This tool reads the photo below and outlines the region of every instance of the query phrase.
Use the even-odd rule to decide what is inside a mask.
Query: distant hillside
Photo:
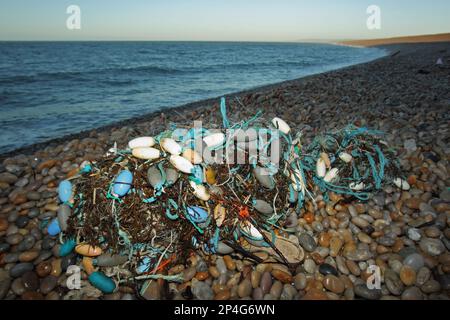
[[[450,33],[442,33],[444,34],[423,35],[402,37],[388,38],[382,39],[360,40],[340,41],[339,43],[347,45],[364,46],[373,46],[390,44],[407,43],[415,43],[438,42],[450,42]]]

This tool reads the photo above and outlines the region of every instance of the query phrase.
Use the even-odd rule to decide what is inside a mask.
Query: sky
[[[334,0],[185,0],[0,0],[0,40],[149,40],[222,41],[289,41],[365,39],[450,32],[450,0]],[[81,29],[69,30],[65,23],[70,15],[65,12],[69,5],[78,5],[81,11]],[[366,23],[369,15],[366,11],[370,5],[377,5],[380,9],[380,29],[368,30]]]

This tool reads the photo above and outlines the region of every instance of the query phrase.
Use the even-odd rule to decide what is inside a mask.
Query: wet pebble
[[[47,294],[49,293],[56,287],[58,278],[54,276],[50,275],[47,276],[41,280],[40,289],[40,290],[43,294]]]
[[[345,289],[344,283],[337,277],[333,275],[330,274],[326,276],[325,277],[322,282],[324,287],[334,293],[339,294],[343,293]]]
[[[27,272],[33,270],[34,266],[32,263],[18,263],[20,264],[16,264],[13,268],[10,269],[10,276],[14,278],[20,277],[21,276]]]
[[[270,273],[266,271],[267,272],[264,272],[261,278],[260,287],[263,293],[264,294],[269,293],[270,289],[272,285],[272,278]]]
[[[28,271],[22,275],[22,282],[26,291],[36,291],[39,287],[39,279],[35,272],[31,271]]]
[[[237,292],[240,298],[241,296],[241,298],[249,296],[252,292],[252,285],[250,281],[251,280],[245,279],[239,284]]]
[[[410,287],[406,289],[405,290],[402,294],[401,297],[402,300],[423,300],[423,295],[420,289],[416,287]]]
[[[327,263],[324,263],[319,266],[319,272],[323,275],[333,275],[337,277],[339,275],[337,270],[336,269],[336,268],[331,265]]]
[[[409,255],[404,259],[403,264],[410,267],[416,271],[416,272],[424,266],[424,261],[423,256],[417,253],[414,253]]]
[[[306,251],[311,252],[315,250],[317,246],[317,245],[313,237],[306,233],[304,233],[299,236],[299,242],[300,244]]]
[[[370,289],[364,284],[359,284],[354,287],[354,291],[356,296],[366,299],[371,300],[378,300],[381,298],[382,294],[380,289]]]
[[[438,239],[428,238],[424,238],[420,241],[419,245],[422,250],[428,254],[432,256],[437,256],[441,254],[445,251],[445,247],[442,242],[442,241]]]

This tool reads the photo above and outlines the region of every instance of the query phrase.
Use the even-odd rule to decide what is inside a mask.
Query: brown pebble
[[[335,257],[339,254],[340,249],[342,248],[343,242],[339,237],[332,237],[330,240],[330,256]]]
[[[8,229],[9,224],[7,219],[1,218],[0,219],[0,232],[5,231]]]
[[[45,161],[39,164],[37,168],[37,171],[41,171],[46,168],[50,169],[51,168],[58,162],[55,160],[51,159],[46,161]]]
[[[346,265],[349,270],[353,275],[358,276],[361,274],[361,271],[359,267],[354,261],[350,260],[346,260]]]
[[[45,261],[40,263],[36,266],[36,273],[37,273],[39,277],[45,277],[51,273],[52,269],[52,264],[49,262]]]
[[[58,277],[60,276],[62,272],[61,265],[61,259],[57,258],[59,259],[54,259],[51,264],[52,264],[51,276],[52,275]]]
[[[416,280],[416,273],[414,269],[408,266],[404,265],[401,269],[400,272],[400,278],[403,283],[407,286],[410,286],[414,284]]]
[[[246,279],[244,279],[239,285],[237,290],[239,297],[243,298],[248,296],[251,294],[252,290],[252,286],[250,280]]]
[[[223,259],[228,270],[234,271],[236,268],[236,264],[232,258],[228,255],[225,255],[223,258]]]
[[[200,281],[202,281],[208,278],[209,277],[209,273],[207,272],[197,272],[195,276],[196,279]]]
[[[314,288],[306,292],[306,293],[302,298],[302,300],[328,300],[328,295],[323,291],[318,289],[314,289]]]
[[[344,284],[340,279],[333,275],[326,275],[322,282],[325,288],[333,292],[333,293],[340,294],[344,292],[345,288]]]
[[[27,291],[21,295],[21,299],[24,300],[44,300],[44,298],[42,294],[38,292],[31,291]]]
[[[331,237],[330,233],[326,232],[322,232],[319,236],[318,241],[319,245],[323,247],[328,248],[330,244],[330,241]]]
[[[271,273],[274,278],[282,282],[283,283],[292,283],[293,281],[293,277],[288,273],[284,271],[277,269],[273,269]]]
[[[37,258],[39,256],[40,252],[36,250],[34,251],[28,251],[22,252],[19,256],[19,261],[24,262],[30,262]]]
[[[212,277],[217,278],[219,278],[220,274],[218,270],[215,266],[210,266],[208,269],[208,270]]]
[[[251,273],[251,280],[252,286],[254,289],[258,287],[260,283],[262,274],[258,271],[254,270]]]
[[[231,294],[229,289],[226,289],[219,292],[215,295],[214,300],[226,300],[230,299]]]
[[[422,202],[423,201],[419,198],[408,198],[410,199],[406,199],[404,203],[405,203],[406,206],[412,209],[419,209],[420,205]]]

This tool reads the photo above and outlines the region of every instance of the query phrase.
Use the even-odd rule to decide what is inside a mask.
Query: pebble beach
[[[386,143],[394,148],[407,182],[401,189],[393,185],[386,186],[365,202],[357,201],[336,205],[340,196],[331,197],[329,202],[319,200],[316,207],[306,204],[294,225],[299,244],[305,253],[302,263],[294,271],[281,264],[263,262],[268,258],[260,254],[261,263],[257,264],[244,258],[239,252],[206,256],[202,252],[193,250],[186,261],[179,261],[161,272],[171,275],[183,273],[184,283],[176,283],[163,280],[149,281],[141,293],[133,286],[120,284],[112,294],[104,294],[90,284],[85,270],[81,271],[81,290],[67,289],[67,267],[80,264],[80,257],[74,253],[61,257],[59,238],[48,234],[41,226],[43,221],[54,218],[58,212],[57,187],[60,182],[75,175],[84,161],[97,161],[115,144],[123,149],[131,138],[153,135],[166,129],[173,123],[189,126],[196,120],[211,128],[220,128],[219,97],[182,106],[24,148],[0,156],[0,299],[45,300],[97,299],[116,300],[132,300],[136,299],[215,300],[251,299],[260,300],[350,300],[358,299],[380,300],[447,300],[450,296],[450,158],[450,42],[437,43],[385,45],[380,47],[389,51],[389,55],[378,60],[304,78],[271,85],[226,96],[230,122],[250,118],[260,109],[264,118],[281,117],[309,143],[319,133],[341,129],[349,124],[384,131]],[[381,270],[381,288],[371,290],[366,284],[373,264]],[[439,57],[443,65],[435,65]]]

